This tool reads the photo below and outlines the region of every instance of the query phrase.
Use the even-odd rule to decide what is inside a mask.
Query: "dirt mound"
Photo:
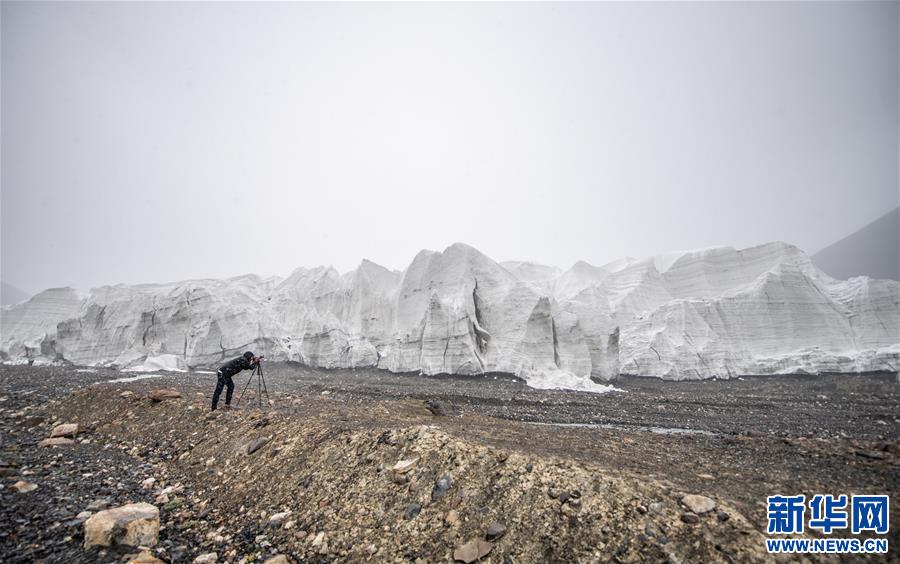
[[[153,494],[163,511],[164,529],[171,528],[190,540],[190,547],[162,547],[163,558],[216,551],[222,559],[265,558],[280,553],[302,561],[448,561],[489,550],[482,562],[613,561],[752,561],[765,559],[763,538],[727,500],[715,499],[715,508],[694,517],[681,502],[684,495],[705,493],[677,491],[653,479],[623,475],[598,465],[491,446],[449,434],[433,423],[440,421],[423,406],[403,401],[383,403],[377,418],[364,407],[342,404],[337,411],[319,408],[317,398],[295,399],[292,409],[279,412],[243,411],[207,413],[204,398],[175,399],[156,404],[140,394],[124,397],[113,386],[95,386],[47,406],[48,420],[64,420],[92,430],[92,440],[124,451],[153,464]]]

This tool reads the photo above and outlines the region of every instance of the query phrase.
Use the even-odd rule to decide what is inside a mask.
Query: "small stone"
[[[453,484],[453,479],[449,474],[445,474],[434,485],[431,495],[432,501],[436,501],[443,497],[449,491]]]
[[[193,560],[193,564],[214,564],[218,559],[218,554],[214,552],[209,553],[205,553],[198,556]]]
[[[165,389],[157,389],[149,392],[147,397],[155,403],[161,402],[167,400],[176,399],[181,398],[181,394],[177,390]]]
[[[455,549],[453,555],[454,560],[463,562],[469,564],[478,560],[490,553],[494,545],[492,543],[476,538]]]
[[[292,511],[287,511],[274,514],[270,517],[268,522],[270,526],[277,527],[281,526],[287,519],[292,513]]]
[[[74,440],[68,438],[58,437],[53,438],[48,438],[43,440],[39,442],[37,446],[42,447],[46,447],[67,446],[75,444]]]
[[[662,505],[661,502],[651,502],[648,507],[649,511],[655,514],[660,514],[662,509]]]
[[[133,503],[112,509],[101,511],[90,517],[84,524],[84,545],[86,549],[92,546],[111,546],[115,544],[134,546],[155,546],[158,539],[159,525],[159,510],[153,505],[146,503]]]
[[[61,424],[54,427],[51,432],[50,436],[51,438],[64,437],[74,437],[79,431],[79,425],[74,423],[70,423],[68,424]]]
[[[110,506],[110,502],[108,499],[102,498],[92,501],[86,508],[86,510],[91,511],[96,511],[105,509]]]
[[[127,557],[127,561],[131,564],[165,564],[163,561],[153,556],[150,552],[145,550],[137,554]]]
[[[707,473],[699,473],[701,474],[697,474],[697,477],[708,480],[713,480],[716,478],[712,475]]]
[[[82,522],[86,520],[93,515],[93,512],[89,511],[82,511],[76,515],[76,520],[82,521]]]
[[[699,516],[694,513],[687,512],[681,515],[681,519],[684,523],[691,524],[697,524],[699,521]]]
[[[129,390],[122,391],[119,395],[120,398],[129,398],[134,396],[135,395],[133,391]]]
[[[10,486],[15,489],[20,493],[28,493],[37,489],[38,485],[21,480]]]
[[[699,515],[700,514],[706,513],[715,509],[716,505],[715,501],[705,496],[692,494],[689,494],[682,497],[681,502],[692,512]]]
[[[420,513],[421,509],[421,504],[413,502],[408,505],[404,513],[404,519],[409,520],[413,519]]]
[[[280,554],[265,560],[263,564],[291,564],[286,555]]]
[[[723,511],[719,511],[717,514],[717,518],[719,522],[724,522],[729,520],[731,516],[727,513]]]
[[[404,474],[411,470],[416,463],[420,460],[416,457],[415,459],[401,460],[396,463],[392,468],[392,471],[397,474]]]
[[[450,510],[446,515],[444,520],[447,525],[452,526],[456,524],[459,520],[459,513],[455,510]]]
[[[293,520],[288,520],[290,521],[285,522],[282,529],[289,530],[295,527],[297,521]]]
[[[311,545],[314,547],[318,547],[322,545],[324,541],[325,537],[325,533],[323,532],[319,532],[312,540]]]
[[[253,454],[259,450],[269,442],[269,439],[266,437],[260,437],[249,442],[242,446],[239,450],[241,453],[248,456]]]
[[[445,403],[438,400],[429,399],[424,402],[426,407],[433,415],[440,416],[448,416],[448,409]]]
[[[488,541],[492,541],[501,537],[504,535],[507,529],[503,523],[499,522],[493,522],[488,528],[485,536]]]
[[[563,492],[561,493],[560,493],[558,498],[560,502],[564,504],[567,501],[571,498],[571,494],[568,492]]]
[[[151,477],[142,481],[141,484],[142,488],[146,490],[152,489],[156,481],[155,478]]]

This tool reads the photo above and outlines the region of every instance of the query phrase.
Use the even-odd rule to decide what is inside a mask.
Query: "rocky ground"
[[[505,374],[481,378],[424,377],[369,371],[323,371],[288,365],[270,365],[264,375],[272,404],[260,410],[253,384],[237,409],[207,413],[215,376],[208,374],[169,375],[130,382],[108,382],[131,375],[108,370],[0,366],[0,473],[3,477],[0,558],[5,562],[115,562],[139,551],[130,547],[84,547],[84,519],[104,508],[142,501],[159,507],[161,528],[153,555],[164,561],[187,562],[214,552],[219,561],[261,561],[280,553],[297,562],[364,561],[431,562],[467,558],[488,550],[484,562],[764,561],[765,497],[774,494],[896,493],[900,474],[900,386],[895,375],[745,378],[741,380],[674,383],[648,379],[624,379],[615,383],[623,391],[604,395],[531,389]],[[72,445],[56,447],[37,446],[58,423],[77,423],[82,428]],[[160,387],[177,391],[181,397],[153,403],[146,394]],[[238,397],[248,378],[236,378]],[[900,518],[894,503],[891,522]]]

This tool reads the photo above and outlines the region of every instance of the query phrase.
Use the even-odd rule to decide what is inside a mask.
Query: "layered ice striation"
[[[229,279],[95,288],[83,296],[71,289],[50,289],[22,304],[3,307],[0,355],[8,362],[61,362],[143,369],[182,369],[214,365],[249,348],[272,358],[328,368],[376,367],[396,372],[473,375],[500,372],[516,374],[534,386],[603,390],[598,384],[624,373],[678,380],[783,373],[855,372],[898,369],[900,354],[900,282],[859,277],[844,281],[826,276],[798,248],[779,242],[746,249],[716,248],[617,261],[601,267],[579,262],[567,271],[527,262],[496,262],[468,245],[455,244],[441,252],[421,251],[403,272],[391,271],[367,260],[345,275],[330,267],[299,268],[284,279],[248,275]]]

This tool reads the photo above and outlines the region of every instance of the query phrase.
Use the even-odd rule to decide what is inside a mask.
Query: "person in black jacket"
[[[223,387],[227,387],[225,402],[226,407],[230,405],[232,398],[234,387],[232,376],[244,370],[249,370],[253,369],[258,361],[253,352],[247,351],[243,355],[232,360],[221,366],[217,372],[217,382],[212,401],[212,410],[216,410],[217,406]]]

